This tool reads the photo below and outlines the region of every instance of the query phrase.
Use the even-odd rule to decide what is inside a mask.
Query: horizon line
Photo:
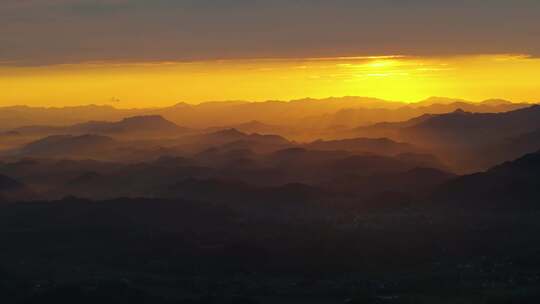
[[[193,106],[194,107],[205,104],[218,103],[242,103],[246,104],[263,103],[269,103],[273,102],[278,103],[286,103],[306,101],[322,101],[330,99],[340,99],[353,98],[377,100],[384,103],[397,104],[403,104],[403,108],[409,105],[413,105],[428,101],[431,99],[438,99],[452,101],[447,104],[462,102],[472,104],[480,104],[491,101],[502,101],[517,104],[529,104],[531,105],[540,104],[540,101],[518,101],[502,98],[495,97],[478,100],[471,100],[457,97],[437,96],[433,96],[410,102],[399,100],[392,100],[381,98],[368,96],[354,95],[344,95],[342,96],[331,96],[319,98],[309,97],[309,96],[301,98],[285,100],[281,99],[249,100],[238,99],[218,100],[211,100],[199,102],[190,102],[180,101],[166,106],[146,107],[122,107],[117,104],[105,103],[101,104],[95,103],[90,103],[77,105],[61,106],[32,105],[18,104],[0,106],[0,109],[21,107],[39,109],[60,109],[86,107],[108,107],[121,110],[154,109],[160,109],[169,108],[181,105]],[[433,104],[445,104],[435,102]]]

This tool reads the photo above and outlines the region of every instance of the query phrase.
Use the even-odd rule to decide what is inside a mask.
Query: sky
[[[50,106],[114,103],[121,107],[158,106],[184,101],[196,103],[207,100],[243,99],[258,100],[353,95],[370,96],[410,102],[434,95],[439,95],[480,100],[493,97],[533,101],[540,99],[539,84],[540,32],[540,0],[456,0],[452,1],[424,0],[96,0],[1,0],[0,5],[0,105],[20,104]]]

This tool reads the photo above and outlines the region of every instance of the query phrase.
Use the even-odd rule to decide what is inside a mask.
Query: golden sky
[[[231,100],[247,100],[260,101],[273,99],[286,100],[309,97],[318,98],[333,96],[366,96],[406,102],[413,102],[432,96],[446,96],[478,101],[490,98],[503,98],[515,101],[540,101],[540,59],[521,55],[471,55],[465,56],[415,57],[405,56],[380,56],[286,59],[212,60],[185,62],[163,62],[129,63],[110,62],[32,66],[0,65],[0,105],[65,106],[92,104],[109,104],[119,107],[169,106],[178,102],[198,103],[204,101]]]

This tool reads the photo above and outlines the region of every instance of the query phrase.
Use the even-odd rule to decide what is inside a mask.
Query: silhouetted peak
[[[275,152],[275,154],[280,155],[289,155],[302,154],[307,152],[308,151],[307,149],[294,147],[295,148],[289,148],[280,150]]]
[[[19,189],[24,187],[25,186],[21,183],[11,178],[4,175],[0,175],[0,191],[13,190]]]
[[[112,138],[105,136],[93,134],[85,134],[81,135],[52,135],[36,141],[33,143],[52,143],[66,141],[113,141]]]
[[[171,107],[175,108],[186,108],[191,107],[191,105],[185,102],[179,102],[177,103]]]
[[[447,178],[449,179],[456,176],[455,174],[449,172],[434,168],[426,167],[417,167],[412,169],[405,172],[406,175],[411,177],[412,178],[431,178],[435,179],[442,178]]]
[[[305,184],[297,182],[293,183],[288,183],[278,187],[279,190],[284,191],[290,192],[305,193],[310,193],[319,191],[319,188]]]
[[[234,128],[236,128],[248,133],[252,132],[256,132],[262,130],[268,129],[274,127],[257,120],[253,120],[235,126]]]
[[[366,145],[389,145],[393,144],[397,145],[401,144],[399,143],[387,138],[369,138],[360,137],[356,138],[351,138],[335,140],[322,140],[320,139],[308,145],[318,148],[329,147],[346,149],[349,148],[353,148],[359,145],[361,146]]]
[[[509,161],[502,164],[494,167],[488,171],[495,172],[495,171],[516,170],[523,170],[532,172],[536,173],[539,168],[540,170],[540,151],[535,152],[527,154],[513,161]]]
[[[18,131],[14,130],[10,131],[8,131],[1,133],[0,132],[0,136],[4,136],[13,137],[19,136],[22,134]]]
[[[176,156],[163,155],[158,158],[154,163],[154,164],[171,166],[186,165],[190,164],[192,162],[190,160],[184,157]]]
[[[214,132],[209,135],[215,136],[222,137],[237,137],[246,136],[246,134],[241,132],[234,128],[229,128],[231,129],[227,129]]]
[[[297,147],[291,147],[293,148],[288,148],[279,150],[272,153],[272,159],[276,160],[297,159],[298,157],[302,157],[307,156],[307,154],[311,151],[306,149]]]
[[[151,124],[155,124],[153,125],[160,124],[171,125],[175,125],[175,124],[167,120],[161,116],[159,115],[146,115],[142,116],[137,116],[125,118],[119,123],[128,124],[134,124],[132,125],[140,124],[145,124],[143,125]]]
[[[248,135],[250,139],[262,139],[266,141],[271,141],[277,143],[285,144],[289,143],[289,141],[283,137],[279,135],[269,134],[265,134],[253,133],[249,135]]]
[[[107,136],[100,135],[94,134],[82,134],[84,135],[74,136],[70,136],[65,138],[70,138],[78,140],[84,140],[88,141],[92,140],[97,141],[113,141],[113,139]]]
[[[489,99],[482,101],[481,104],[486,105],[493,106],[508,105],[512,104],[512,102],[507,100],[501,99]]]
[[[38,153],[40,156],[43,152],[47,155],[58,155],[62,153],[67,153],[75,151],[81,151],[81,149],[86,149],[92,147],[109,147],[117,142],[113,139],[106,136],[90,134],[86,134],[84,135],[57,135],[49,136],[39,140],[30,143],[23,147],[20,152],[24,155]]]
[[[469,112],[467,112],[461,108],[457,108],[454,112],[453,110],[453,114],[465,114]]]
[[[68,184],[72,186],[84,184],[98,180],[102,178],[102,175],[98,173],[93,171],[89,171],[84,173],[69,181]]]
[[[257,120],[254,120],[247,122],[241,125],[248,126],[265,126],[265,124]]]
[[[461,99],[452,98],[435,96],[432,96],[428,98],[421,101],[416,104],[420,105],[427,106],[438,104],[452,104],[457,102],[470,103],[466,101]]]

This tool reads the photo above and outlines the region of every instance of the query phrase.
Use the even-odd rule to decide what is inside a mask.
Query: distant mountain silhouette
[[[481,168],[486,168],[494,166],[505,161],[515,159],[525,154],[540,150],[540,129],[510,137],[506,137],[478,148],[471,152],[471,161],[479,164]]]
[[[332,140],[327,141],[323,140],[320,140],[304,145],[307,149],[316,150],[340,150],[352,152],[360,152],[387,155],[393,155],[408,152],[416,152],[420,150],[409,144],[405,143],[396,142],[387,138],[350,138],[352,139]]]
[[[0,203],[5,202],[11,202],[21,200],[26,200],[30,199],[34,196],[29,189],[22,183],[16,180],[4,175],[0,174]]]
[[[488,113],[472,112],[460,107],[454,109],[448,113],[438,114],[426,114],[401,122],[383,122],[364,127],[360,127],[355,130],[357,134],[372,134],[372,136],[389,135],[393,138],[409,139],[413,142],[421,142],[429,144],[452,145],[458,144],[461,139],[465,144],[472,139],[484,142],[501,139],[510,136],[514,136],[540,128],[540,123],[538,119],[540,116],[540,106],[533,105],[528,107],[506,112]],[[497,132],[487,132],[495,129],[500,130]]]
[[[114,133],[104,132],[112,136],[96,134],[70,135],[57,135],[47,136],[23,145],[22,147],[5,151],[4,155],[19,157],[65,158],[78,159],[86,158],[91,159],[127,162],[148,161],[156,159],[162,156],[177,156],[194,155],[210,149],[216,149],[222,152],[237,150],[250,150],[260,153],[268,153],[291,146],[295,144],[280,136],[274,135],[246,134],[234,129],[230,129],[207,133],[198,133],[178,134],[174,132],[168,137],[156,137],[152,135],[148,137],[144,134],[140,137],[133,132],[129,132],[130,136],[123,136],[117,137]],[[96,131],[104,131],[100,124],[100,128],[91,128]],[[131,126],[132,121],[128,120]],[[165,134],[163,131],[158,134]]]
[[[328,192],[354,197],[356,200],[364,202],[361,204],[356,204],[356,208],[363,209],[367,207],[373,210],[399,210],[403,207],[413,207],[412,202],[416,200],[421,199],[426,195],[443,184],[456,177],[456,175],[438,169],[417,167],[409,170],[396,172],[376,172],[370,175],[365,176],[359,175],[360,176],[350,175],[345,177],[341,177],[325,183],[320,186]]]
[[[412,162],[400,160],[401,159],[395,158],[385,157],[377,155],[355,155],[337,161],[331,165],[333,171],[335,171],[334,176],[338,175],[345,176],[367,176],[379,173],[382,174],[407,171],[415,168],[421,166],[416,160]]]
[[[404,162],[416,164],[417,167],[429,168],[433,168],[449,172],[452,171],[445,162],[440,159],[439,157],[429,153],[412,153],[401,153],[394,156],[397,159]]]
[[[422,102],[409,104],[366,97],[356,97],[352,96],[321,99],[304,99],[289,101],[250,102],[246,101],[218,102],[208,102],[195,105],[180,103],[171,107],[143,109],[119,109],[109,106],[86,106],[59,108],[36,108],[23,106],[0,108],[0,129],[13,129],[18,127],[34,125],[49,126],[62,126],[99,120],[114,121],[133,116],[159,115],[180,125],[192,128],[208,128],[224,126],[233,127],[248,132],[268,133],[263,130],[249,130],[252,126],[241,126],[248,120],[259,121],[272,126],[287,127],[284,132],[290,132],[290,128],[309,130],[316,129],[325,129],[337,125],[352,127],[386,121],[391,122],[406,120],[427,113],[438,114],[452,111],[458,108],[474,112],[502,112],[529,106],[523,103],[509,103],[501,101],[489,101],[478,103],[456,99],[434,98]]]
[[[270,216],[269,212],[276,211],[282,209],[285,213],[293,211],[299,206],[306,207],[306,203],[317,199],[321,199],[324,194],[322,190],[314,187],[297,183],[273,187],[266,187],[254,186],[247,183],[215,179],[209,180],[188,179],[169,186],[164,195],[165,197],[223,203],[235,208],[250,212],[251,216]],[[207,190],[212,188],[212,192]]]
[[[224,127],[212,127],[207,130],[209,132],[214,132],[222,130],[233,129],[237,130],[244,133],[250,134],[254,133],[261,134],[281,134],[286,133],[289,131],[282,126],[265,124],[265,123],[255,120],[253,120],[248,122],[232,125]]]
[[[63,127],[53,126],[28,126],[15,129],[14,131],[21,134],[32,135],[53,135],[57,134],[68,135],[94,134],[107,135],[138,136],[151,136],[155,137],[164,136],[178,136],[190,130],[189,129],[180,127],[158,115],[150,115],[146,116],[137,116],[125,118],[120,121],[113,122],[101,121],[92,121]]]
[[[49,159],[25,159],[0,165],[0,173],[15,177],[35,188],[46,198],[57,199],[67,195],[74,195],[87,198],[100,199],[119,197],[135,197],[158,196],[168,192],[163,190],[172,184],[188,179],[208,180],[212,179],[237,181],[259,187],[278,187],[288,184],[302,184],[314,186],[337,179],[351,177],[366,177],[376,174],[389,174],[407,171],[419,167],[445,168],[433,156],[424,154],[402,153],[393,157],[339,150],[310,150],[289,144],[278,137],[257,135],[246,135],[234,130],[211,134],[212,137],[226,138],[230,141],[184,157],[179,154],[166,154],[175,150],[165,150],[163,154],[149,152],[149,156],[143,161],[129,161],[124,151],[131,151],[126,142],[118,142],[106,137],[94,135],[76,136],[55,136],[43,139],[29,145],[22,150],[19,157],[37,157]],[[257,144],[249,143],[247,148],[239,145],[238,136],[252,138],[261,141]],[[66,157],[70,160],[58,160]]]
[[[23,184],[19,182],[4,175],[0,175],[0,191],[4,192],[5,191],[10,191],[20,189],[25,186]]]
[[[470,172],[486,169],[500,162],[540,149],[540,136],[536,132],[540,127],[540,107],[536,105],[508,112],[496,113],[472,113],[461,109],[457,109],[450,113],[442,114],[426,114],[404,122],[388,123],[380,123],[367,127],[356,128],[355,133],[360,135],[385,136],[400,141],[404,141],[425,149],[438,156],[450,164],[457,171]],[[495,103],[499,101],[489,101]]]
[[[261,152],[268,152],[278,150],[292,145],[292,143],[285,138],[277,135],[263,135],[255,133],[247,134],[234,129],[225,129],[214,132],[186,136],[181,138],[177,141],[177,147],[186,151],[202,152],[210,148],[219,148],[223,150],[228,150],[249,149]]]
[[[449,99],[438,99],[419,102],[420,103],[404,104],[398,108],[373,108],[365,109],[345,108],[333,114],[327,114],[317,117],[311,117],[302,123],[309,125],[313,125],[317,124],[322,126],[341,125],[352,127],[365,126],[378,123],[400,122],[427,114],[442,114],[454,111],[457,109],[462,109],[466,111],[478,113],[497,113],[510,111],[523,108],[530,106],[530,104],[524,104],[499,102],[491,100],[479,103],[474,103],[461,100]]]
[[[38,140],[22,147],[16,154],[22,156],[43,157],[60,158],[64,157],[85,158],[90,158],[95,157],[100,151],[113,149],[117,147],[118,143],[110,137],[98,135],[82,135],[78,136],[68,135],[54,135]]]
[[[11,130],[13,131],[8,131],[0,133],[0,138],[4,138],[15,137],[21,136],[21,133],[17,131]]]
[[[37,125],[48,126],[63,126],[85,122],[93,120],[118,120],[127,117],[141,115],[147,111],[117,109],[111,106],[107,106],[87,105],[88,106],[58,107],[36,107],[22,106],[0,107],[0,129],[12,129],[27,126]]]
[[[438,190],[432,199],[433,202],[444,202],[456,208],[469,208],[489,211],[492,208],[501,208],[519,210],[522,208],[531,209],[529,208],[539,209],[540,195],[540,152],[528,154],[516,160],[504,163],[494,167],[484,172],[460,177],[447,183]]]
[[[22,145],[26,143],[30,140],[21,134],[20,132],[11,130],[13,131],[0,132],[0,151],[3,150],[7,150],[15,148]]]
[[[471,103],[467,101],[462,99],[444,97],[436,96],[432,96],[413,104],[419,106],[445,105],[447,105],[457,103]]]
[[[497,106],[507,106],[512,104],[512,102],[507,100],[501,99],[488,99],[481,102],[482,105]]]
[[[14,178],[26,184],[33,189],[39,190],[39,195],[45,199],[59,199],[68,195],[75,195],[80,197],[97,198],[123,197],[130,196],[146,196],[152,194],[158,188],[173,182],[191,177],[196,178],[208,178],[211,169],[197,166],[193,160],[174,157],[162,157],[153,162],[143,163],[126,163],[80,159],[74,158],[68,160],[64,159],[28,159],[0,164],[0,173]]]
[[[400,157],[391,157],[372,154],[355,154],[343,151],[323,151],[309,150],[298,148],[292,148],[276,152],[269,156],[267,160],[274,168],[271,172],[275,175],[270,175],[268,179],[273,180],[291,182],[300,182],[310,184],[319,184],[339,178],[350,177],[364,177],[376,174],[384,174],[402,172],[413,169],[417,167],[425,167],[427,163],[435,165],[439,169],[445,167],[439,163],[433,164],[431,157],[427,156],[419,155],[416,159],[412,157],[400,159]]]
[[[0,146],[4,151],[10,150],[2,154],[14,155],[20,157],[29,156],[33,157],[76,158],[93,158],[103,160],[114,160],[135,161],[143,159],[154,158],[173,152],[168,151],[166,147],[173,147],[173,143],[166,144],[162,141],[173,140],[191,133],[189,129],[178,126],[160,116],[153,115],[151,116],[138,116],[126,118],[116,122],[93,121],[64,127],[46,126],[31,126],[19,128],[13,131],[21,135],[17,136],[15,140],[5,147]]]
[[[201,137],[205,139],[210,140],[229,142],[233,141],[244,140],[263,141],[268,143],[281,144],[289,144],[288,140],[278,135],[262,135],[257,133],[247,134],[240,131],[236,129],[226,129],[203,135]]]
[[[454,174],[444,171],[432,168],[426,168],[418,167],[412,169],[400,172],[385,174],[377,173],[367,177],[361,177],[357,179],[337,180],[328,185],[334,187],[338,187],[339,191],[354,192],[381,192],[389,190],[404,192],[417,195],[422,193],[432,187],[437,186],[456,177]]]
[[[180,127],[158,115],[153,115],[151,116],[138,116],[126,118],[118,122],[90,122],[77,125],[70,127],[71,130],[76,130],[82,133],[105,134],[147,133],[157,135],[178,135],[178,133],[187,131],[189,129]]]
[[[401,133],[405,138],[414,139],[414,142],[422,142],[430,145],[445,146],[475,145],[484,144],[501,139],[505,137],[514,136],[535,130],[540,128],[540,106],[531,106],[531,107],[503,113],[471,113],[460,109],[448,114],[435,115],[416,124],[402,129]]]
[[[409,119],[404,121],[392,122],[381,122],[366,126],[357,127],[351,130],[351,133],[357,136],[363,136],[373,138],[380,138],[380,137],[392,139],[397,141],[402,140],[401,132],[403,128],[414,126],[424,121],[428,120],[434,116],[434,114],[423,114],[423,115]]]

